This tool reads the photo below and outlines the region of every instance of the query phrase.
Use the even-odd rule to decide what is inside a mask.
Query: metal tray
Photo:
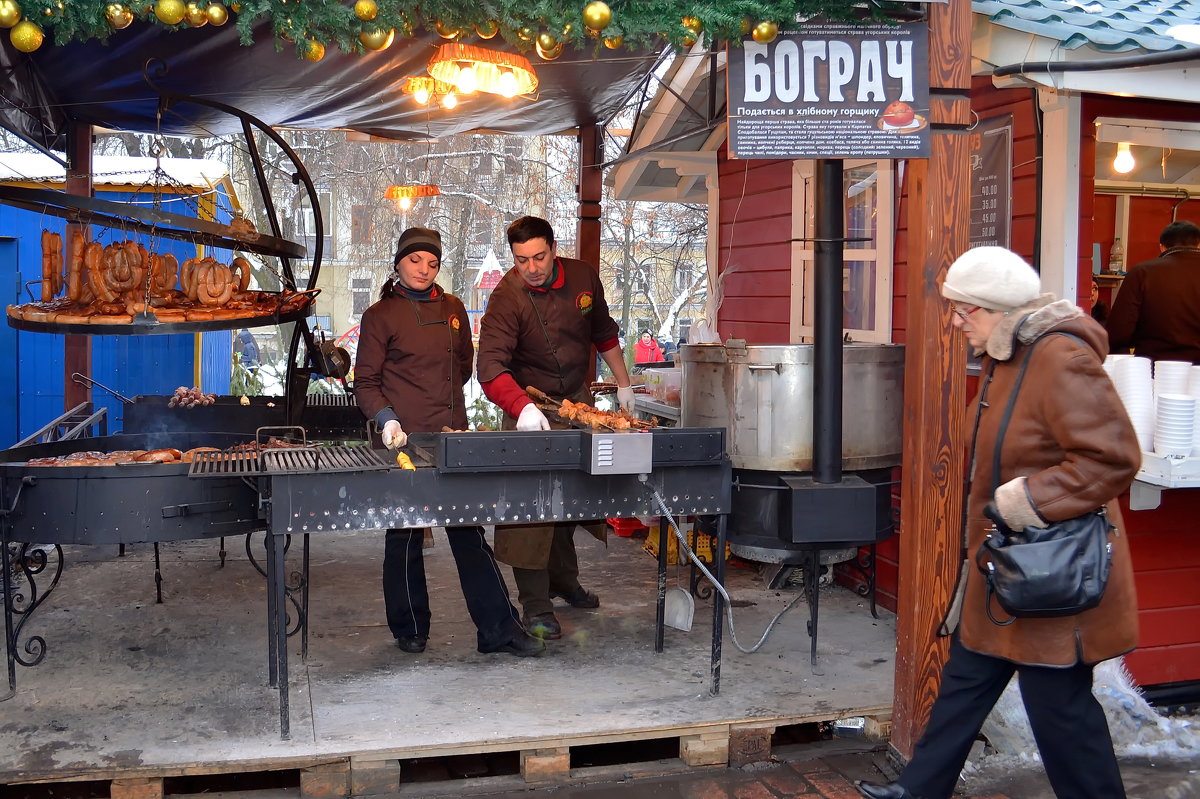
[[[139,314],[131,323],[113,324],[69,324],[28,321],[6,315],[9,327],[30,332],[58,334],[107,335],[162,335],[261,327],[297,321],[311,315],[314,303],[310,303],[303,308],[285,313],[217,320],[168,323],[159,322],[151,313],[148,319],[144,319],[145,314]]]

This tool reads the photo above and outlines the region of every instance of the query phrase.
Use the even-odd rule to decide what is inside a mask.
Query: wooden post
[[[93,193],[92,172],[92,129],[90,125],[73,123],[68,130],[68,156],[69,166],[66,173],[65,190],[67,194],[90,197]],[[71,376],[76,372],[91,377],[91,340],[89,336],[76,334],[64,336],[64,411],[69,410],[91,399],[91,388],[72,381]],[[86,226],[70,223],[67,228],[63,251],[65,258],[69,258],[72,251],[73,237],[86,233]]]
[[[928,160],[908,160],[908,266],[903,449],[906,460],[902,496],[895,686],[891,746],[907,760],[928,719],[930,707],[936,695],[949,642],[936,638],[936,629],[954,587],[960,560],[964,451],[961,433],[965,412],[965,356],[963,340],[953,335],[948,304],[940,296],[940,281],[949,265],[966,248],[969,215],[968,150],[971,6],[969,0],[952,0],[947,4],[929,4],[929,42],[931,153]]]

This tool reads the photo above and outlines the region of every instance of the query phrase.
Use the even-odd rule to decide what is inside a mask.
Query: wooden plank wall
[[[722,338],[742,338],[752,344],[785,344],[789,342],[791,274],[792,161],[754,160],[729,160],[726,146],[722,146],[718,156],[718,177],[720,188],[718,271],[724,275],[722,282],[723,299],[718,314],[718,330]]]

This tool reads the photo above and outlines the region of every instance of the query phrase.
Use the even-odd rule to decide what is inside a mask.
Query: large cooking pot
[[[723,345],[684,345],[679,349],[684,376],[681,397],[681,425],[727,428],[727,450],[734,468],[800,472],[812,470],[813,428],[813,345],[748,345],[733,339]],[[903,345],[857,344],[843,345],[843,418],[842,467],[852,471],[892,466],[900,463],[903,402]]]

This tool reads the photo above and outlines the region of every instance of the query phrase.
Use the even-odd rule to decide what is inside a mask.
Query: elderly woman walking
[[[1130,486],[1141,462],[1140,446],[1124,408],[1102,365],[1108,349],[1104,329],[1073,303],[1040,293],[1039,275],[1017,255],[1002,247],[979,247],[964,253],[948,270],[941,293],[952,303],[951,322],[984,360],[979,392],[967,415],[971,459],[962,573],[939,634],[954,636],[928,725],[897,782],[887,784],[858,783],[860,794],[871,799],[949,799],[976,736],[1014,672],[1049,781],[1059,799],[1121,799],[1125,794],[1104,713],[1091,691],[1094,665],[1133,650],[1137,639],[1136,600],[1128,542],[1115,498]],[[1073,615],[1054,618],[1018,618],[1006,625],[998,607],[989,615],[984,580],[973,562],[993,515],[1015,530],[1039,527],[1085,514],[1104,504],[1113,526],[1111,573],[1100,605]],[[1033,348],[999,452],[999,475],[992,469],[1000,426],[1022,362]]]

